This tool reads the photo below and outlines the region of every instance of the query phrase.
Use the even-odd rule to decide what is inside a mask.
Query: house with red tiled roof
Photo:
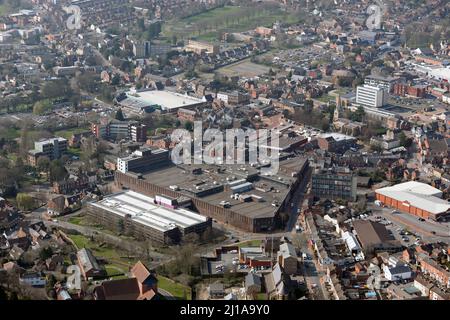
[[[157,280],[156,275],[147,268],[142,262],[138,261],[133,267],[130,272],[131,278],[125,279],[106,281],[94,289],[94,296],[95,300],[150,300],[154,298],[157,293]]]

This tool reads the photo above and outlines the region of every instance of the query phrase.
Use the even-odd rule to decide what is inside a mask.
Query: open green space
[[[5,15],[9,13],[9,10],[7,6],[3,4],[0,4],[0,16]]]
[[[2,137],[8,140],[12,140],[17,138],[20,137],[20,130],[15,128],[5,128],[1,133],[1,137]]]
[[[54,132],[56,136],[60,136],[64,138],[69,139],[73,135],[79,133],[85,132],[89,130],[87,127],[78,127],[76,128],[66,129]]]
[[[158,276],[158,288],[162,289],[168,292],[174,296],[177,299],[181,300],[185,299],[190,300],[192,299],[191,290],[189,287],[183,285],[172,280],[162,276]]]
[[[256,296],[256,300],[267,300],[267,294],[265,293],[258,293]]]
[[[260,26],[265,26],[269,27],[278,21],[289,24],[297,23],[301,19],[298,13],[284,11],[274,6],[258,5],[252,8],[241,6],[226,6],[207,11],[200,14],[179,20],[173,20],[166,22],[163,26],[162,35],[168,38],[175,36],[181,39],[187,39],[193,37],[205,41],[218,41],[221,35],[226,32],[240,32],[250,30]]]
[[[83,218],[81,217],[70,217],[69,222],[76,225],[81,225],[83,221]]]

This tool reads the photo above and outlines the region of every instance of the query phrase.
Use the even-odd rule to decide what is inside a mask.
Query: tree
[[[37,169],[40,171],[48,172],[48,171],[50,167],[50,160],[49,158],[45,156],[42,156],[38,158],[37,163]]]
[[[412,140],[406,136],[404,132],[402,131],[399,135],[399,137],[400,145],[406,148],[410,147],[412,143]]]
[[[24,211],[28,211],[34,208],[35,206],[35,200],[29,194],[23,193],[19,193],[16,198],[17,204],[19,208],[20,209]]]
[[[47,100],[43,100],[35,103],[33,107],[33,114],[38,115],[42,115],[46,113],[51,110],[51,103]]]
[[[50,164],[50,181],[51,183],[63,180],[67,177],[67,172],[64,166],[60,160],[53,160]]]
[[[193,130],[193,123],[190,121],[186,121],[188,122],[185,122],[184,126],[186,130],[191,131]]]
[[[111,81],[111,85],[116,86],[120,84],[120,80],[121,80],[119,75],[118,74],[114,74],[114,76],[113,76]]]
[[[121,108],[119,108],[116,113],[115,115],[115,119],[121,121],[125,121],[125,118]]]
[[[49,245],[41,250],[39,254],[39,258],[44,261],[45,260],[53,256],[53,250]]]

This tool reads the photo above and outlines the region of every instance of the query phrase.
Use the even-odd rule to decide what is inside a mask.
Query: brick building
[[[442,199],[442,192],[438,189],[426,184],[414,181],[407,182],[388,187],[375,190],[376,195],[376,199],[386,205],[407,213],[428,219],[438,220],[450,214],[450,203]]]

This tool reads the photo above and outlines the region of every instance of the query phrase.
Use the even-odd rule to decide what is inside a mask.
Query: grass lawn
[[[114,279],[117,279],[122,276],[126,278],[127,277],[122,274],[124,273],[123,269],[115,265],[106,265],[105,268],[106,271],[108,276],[110,277],[114,277]]]
[[[180,38],[185,38],[196,37],[200,40],[209,41],[219,41],[219,35],[225,32],[240,32],[250,30],[260,26],[270,26],[277,21],[282,21],[286,23],[296,23],[300,20],[299,16],[290,12],[283,11],[277,8],[265,9],[261,6],[257,6],[253,11],[249,12],[247,7],[241,6],[225,6],[183,19],[169,21],[164,24],[162,33],[164,37],[171,38],[173,34]]]
[[[266,293],[258,293],[256,296],[256,300],[267,300],[267,296]]]
[[[2,4],[0,4],[0,16],[8,14],[8,7],[7,9],[6,5]]]
[[[68,150],[68,151],[71,155],[80,157],[82,152],[81,153],[81,149],[77,148],[73,148],[69,147]]]
[[[262,242],[261,240],[250,240],[248,241],[242,242],[237,244],[239,248],[240,247],[251,247],[260,246]]]
[[[87,237],[83,235],[69,235],[79,249],[83,248],[87,248],[91,250],[95,257],[105,259],[119,268],[123,270],[133,265],[137,262],[136,259],[129,259],[125,258],[123,254],[118,250],[107,245],[101,246],[99,242],[93,242]]]
[[[85,132],[89,130],[87,127],[79,127],[77,128],[66,129],[64,130],[55,131],[55,135],[58,136],[68,139],[74,134]]]
[[[83,220],[83,218],[81,217],[70,217],[69,222],[76,225],[81,225]]]
[[[17,138],[20,137],[20,130],[18,129],[12,128],[8,128],[8,129],[3,132],[2,131],[2,135],[5,139],[9,140],[12,140]]]
[[[160,288],[172,294],[176,299],[181,300],[186,298],[187,296],[187,300],[191,300],[192,296],[191,295],[191,290],[190,288],[165,277],[161,276],[158,276],[158,288]]]
[[[77,247],[80,249],[85,247],[87,248],[91,247],[89,245],[90,240],[84,236],[82,235],[70,235],[70,237]]]

